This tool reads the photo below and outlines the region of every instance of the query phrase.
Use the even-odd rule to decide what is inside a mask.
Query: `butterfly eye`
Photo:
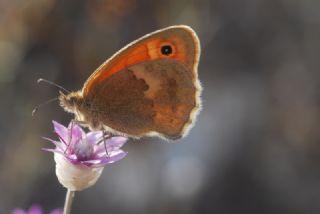
[[[167,56],[171,54],[172,54],[173,50],[171,46],[169,45],[163,45],[161,48],[161,52],[162,54]]]

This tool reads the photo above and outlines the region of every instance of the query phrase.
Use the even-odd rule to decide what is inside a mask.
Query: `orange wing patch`
[[[83,91],[83,95],[86,96],[89,94],[93,86],[104,80],[114,74],[130,66],[151,60],[159,59],[164,58],[170,58],[175,59],[181,63],[186,64],[191,70],[194,62],[189,62],[191,58],[187,56],[188,52],[188,47],[182,41],[181,43],[181,38],[172,36],[171,35],[170,39],[162,38],[146,38],[143,42],[143,40],[128,46],[121,50],[103,64],[90,76],[85,85]],[[172,53],[166,55],[161,52],[161,47],[166,45],[170,45]]]

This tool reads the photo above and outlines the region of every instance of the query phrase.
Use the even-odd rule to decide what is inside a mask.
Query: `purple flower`
[[[14,209],[11,214],[43,214],[43,211],[41,207],[37,205],[32,205],[29,209],[28,211],[24,211],[23,209],[19,208]],[[56,209],[52,211],[48,214],[61,214],[63,213],[61,209]]]
[[[71,122],[67,128],[57,122],[53,121],[54,129],[59,138],[59,142],[51,139],[45,138],[51,142],[56,146],[54,149],[44,149],[45,151],[54,152],[54,159],[56,163],[56,174],[59,181],[66,188],[73,191],[79,191],[94,185],[100,176],[103,170],[105,165],[113,163],[125,157],[127,153],[120,149],[127,141],[127,138],[118,136],[105,139],[102,131],[95,131],[86,133],[80,126]]]
[[[85,133],[83,129],[78,125],[71,122],[68,127],[68,128],[62,125],[57,122],[53,121],[54,129],[55,133],[59,136],[60,141],[56,141],[51,139],[45,138],[46,139],[53,143],[57,147],[54,149],[44,149],[44,150],[52,152],[59,154],[63,156],[69,161],[73,164],[78,165],[76,164],[84,165],[90,167],[100,167],[108,164],[113,163],[125,157],[127,153],[120,149],[127,141],[127,138],[118,136],[103,140],[103,131],[96,131]]]

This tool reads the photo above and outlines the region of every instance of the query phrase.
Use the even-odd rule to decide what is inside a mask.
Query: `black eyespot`
[[[172,54],[172,47],[169,45],[165,45],[161,47],[161,52],[163,55],[167,55],[167,56],[171,54]]]

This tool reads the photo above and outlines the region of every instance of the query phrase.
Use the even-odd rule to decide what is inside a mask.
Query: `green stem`
[[[63,214],[69,214],[71,213],[71,209],[73,200],[75,193],[75,191],[70,191],[72,190],[68,189],[66,195],[65,201]]]

